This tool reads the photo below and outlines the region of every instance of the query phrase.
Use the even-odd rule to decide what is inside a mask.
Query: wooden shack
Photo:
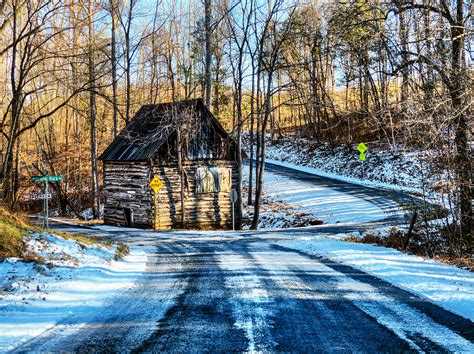
[[[200,99],[177,102],[143,106],[125,128],[99,157],[103,162],[105,198],[104,219],[105,224],[161,229],[182,228],[217,229],[232,229],[232,213],[231,192],[238,189],[239,167],[237,163],[237,145],[206,107]],[[241,219],[241,203],[238,199],[234,205],[234,218],[236,227],[240,229]],[[162,183],[161,189],[155,193],[148,183],[157,176]]]

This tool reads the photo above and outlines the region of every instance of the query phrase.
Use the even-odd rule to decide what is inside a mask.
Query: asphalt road
[[[265,172],[277,177],[271,180],[277,180],[280,175],[284,182],[287,179],[298,186],[298,182],[302,182],[306,185],[313,185],[317,186],[317,191],[305,191],[304,189],[296,199],[303,207],[315,201],[314,208],[308,208],[309,210],[315,209],[317,217],[324,208],[324,204],[335,197],[333,208],[336,213],[340,214],[338,219],[343,223],[363,219],[369,219],[375,222],[387,224],[395,224],[406,221],[407,217],[404,212],[400,210],[400,206],[408,207],[417,204],[422,203],[422,201],[404,192],[386,190],[372,187],[360,186],[337,180],[323,177],[273,164],[267,163],[265,168]],[[385,216],[378,218],[367,218],[367,215],[360,215],[360,213],[364,214],[372,212],[370,206],[366,211],[358,209],[353,201],[361,200],[382,211]],[[338,193],[330,194],[326,197],[317,196],[319,194],[324,195],[326,189]],[[292,199],[292,193],[286,195],[287,191],[282,185],[283,199],[287,196]],[[340,195],[345,195],[349,198],[340,198]],[[355,207],[353,211],[351,213],[351,207]],[[322,202],[322,206],[317,204]]]
[[[104,309],[94,317],[82,317],[80,313],[70,316],[53,328],[18,348],[16,352],[45,351],[165,352],[240,351],[330,352],[430,351],[441,352],[449,351],[474,352],[474,324],[423,299],[352,267],[318,256],[279,246],[278,241],[303,235],[318,238],[341,232],[351,231],[369,225],[335,225],[330,227],[264,232],[209,233],[185,232],[157,232],[127,229],[116,231],[101,231],[53,223],[53,227],[70,232],[85,233],[128,242],[149,250],[146,274],[133,287],[104,305]],[[382,191],[367,190],[337,182],[340,188],[351,189],[360,196],[381,193],[377,197],[380,205],[399,201]],[[387,218],[377,223],[395,222],[388,212]],[[304,175],[295,178],[310,178]]]

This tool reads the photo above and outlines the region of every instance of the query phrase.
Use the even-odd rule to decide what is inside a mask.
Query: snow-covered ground
[[[301,170],[327,177],[344,181],[351,183],[417,193],[434,194],[432,187],[440,183],[442,179],[441,175],[430,172],[433,166],[429,164],[432,152],[423,150],[406,152],[400,145],[397,151],[392,151],[375,143],[367,143],[366,161],[360,161],[356,143],[352,146],[340,144],[334,145],[323,143],[316,145],[312,142],[304,138],[291,135],[282,139],[273,142],[269,140],[266,150],[267,161],[289,167],[297,167]]]
[[[385,215],[384,211],[369,199],[362,199],[356,196],[335,189],[330,186],[323,183],[314,183],[296,180],[290,176],[286,176],[272,172],[266,171],[264,175],[265,181],[264,190],[266,195],[270,198],[278,198],[298,208],[299,211],[316,216],[325,223],[349,223],[354,222],[361,223],[383,219]],[[393,210],[397,209],[398,205],[393,202]],[[248,171],[248,167],[244,170]]]
[[[349,236],[359,237],[361,234],[340,234],[317,237],[298,237],[291,241],[282,241],[282,245],[307,252],[322,255],[332,260],[350,265],[381,278],[399,287],[410,291],[428,299],[446,309],[474,321],[474,274],[467,270],[420,257],[403,253],[394,249],[371,245],[342,241]],[[388,213],[392,215],[400,215],[404,213],[395,202],[381,209],[368,198],[364,199],[339,191],[332,186],[325,189],[324,183],[316,185],[277,173],[266,171],[264,190],[267,198],[276,200],[284,205],[289,205],[294,209],[308,214],[329,224],[339,223],[344,224],[373,221],[381,219]],[[400,186],[374,181],[362,181],[356,177],[343,176],[316,168],[270,159],[270,163],[315,175],[357,184],[409,192],[419,192],[417,178],[412,178],[415,183],[410,183],[409,176],[405,176],[407,182]],[[282,148],[274,151],[274,157],[288,156],[297,156]],[[266,218],[271,219],[274,212],[271,208],[263,213]],[[389,226],[377,228],[377,232],[388,233]],[[243,175],[248,178],[248,166]],[[281,219],[282,216],[276,213],[276,217]],[[399,225],[402,229],[405,225]]]
[[[280,244],[291,248],[323,256],[335,261],[349,265],[376,276],[402,288],[428,299],[446,309],[474,321],[474,273],[456,267],[420,257],[403,253],[394,249],[365,244],[340,241],[347,234],[340,235],[315,237],[299,237],[289,241],[281,241]]]
[[[31,234],[28,243],[28,248],[44,259],[44,264],[34,262],[26,263],[16,259],[7,259],[0,263],[0,352],[11,349],[59,324],[62,319],[72,315],[79,314],[89,317],[100,311],[104,302],[132,286],[136,279],[146,270],[146,255],[143,249],[132,247],[130,254],[121,260],[115,260],[115,246],[98,245],[88,246],[50,234]]]
[[[336,227],[342,231],[346,226],[325,225],[311,229],[291,229],[284,231],[263,231],[252,241],[255,231],[226,232],[179,231],[159,233],[154,231],[95,225],[88,233],[100,235],[107,233],[132,244],[132,253],[123,261],[112,261],[114,248],[78,247],[76,243],[47,235],[33,235],[30,247],[57,265],[50,270],[43,266],[40,272],[31,265],[8,260],[0,265],[2,279],[8,279],[12,287],[0,302],[0,351],[13,348],[39,334],[43,336],[26,345],[26,349],[43,348],[41,339],[49,339],[44,349],[62,347],[53,345],[55,341],[75,339],[78,343],[88,343],[88,338],[114,340],[123,333],[128,348],[133,348],[154,333],[159,322],[178,296],[187,294],[186,285],[199,310],[203,301],[221,291],[215,300],[223,302],[222,287],[231,293],[224,298],[229,302],[234,329],[244,331],[249,343],[248,350],[263,348],[262,341],[271,349],[275,343],[271,342],[273,327],[272,316],[284,313],[278,306],[284,299],[291,311],[304,311],[304,307],[298,308],[299,301],[308,301],[324,315],[335,320],[339,319],[331,310],[332,299],[353,305],[404,340],[413,344],[413,335],[419,334],[450,350],[462,351],[473,346],[453,331],[434,321],[407,303],[384,293],[376,285],[363,282],[350,269],[340,270],[327,263],[325,259],[334,260],[336,265],[345,264],[381,278],[469,319],[474,321],[474,275],[470,272],[386,248],[340,241],[342,234],[333,235]],[[145,251],[149,257],[151,253],[162,259],[144,273]],[[292,249],[314,254],[319,257],[313,260],[302,254],[294,253]],[[148,299],[153,293],[156,298],[151,304],[138,295],[143,293]],[[184,322],[173,322],[174,327],[187,328]],[[61,320],[72,315],[78,316],[73,322]],[[183,275],[191,271],[197,276],[191,279]],[[144,286],[136,288],[136,279],[140,279]],[[202,328],[202,335],[216,333]],[[287,248],[282,251],[274,247],[274,243]],[[101,333],[109,327],[112,334],[106,339],[108,333]],[[94,345],[108,347],[100,341]],[[45,247],[42,238],[51,243]],[[94,318],[99,313],[103,322]],[[206,293],[191,293],[200,289]],[[204,324],[212,318],[202,318]],[[58,330],[60,326],[67,327],[64,331]],[[184,296],[184,303],[191,306]],[[72,257],[64,257],[64,251]],[[338,326],[333,321],[329,326]],[[239,239],[246,242],[234,242]]]
[[[299,179],[295,178],[294,173],[301,171],[318,177],[318,172],[309,168],[281,163],[277,161],[268,161],[274,164],[283,166],[295,171],[290,176],[281,171],[272,171],[268,165],[264,174],[264,191],[259,228],[279,228],[318,225],[315,221],[319,220],[326,224],[349,223],[362,223],[382,220],[388,216],[400,216],[405,215],[396,202],[386,198],[382,198],[374,192],[371,196],[369,191],[363,195],[356,192],[358,186],[352,189],[347,186],[342,186],[330,180],[319,178],[314,180],[309,176],[303,176]],[[245,205],[246,199],[244,197],[244,219],[253,216],[253,207]],[[243,172],[244,181],[248,186],[249,165],[244,165]]]

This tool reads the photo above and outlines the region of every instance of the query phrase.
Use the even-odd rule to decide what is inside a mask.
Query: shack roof
[[[120,133],[105,150],[100,156],[98,160],[129,161],[137,161],[146,160],[152,157],[155,152],[167,141],[185,119],[191,114],[197,115],[202,118],[208,116],[214,128],[226,139],[233,143],[229,135],[204,104],[201,99],[193,99],[184,101],[145,105],[141,107],[129,124]]]

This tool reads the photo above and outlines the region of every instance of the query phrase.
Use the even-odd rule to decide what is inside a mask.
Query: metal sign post
[[[357,147],[357,149],[360,153],[360,154],[359,158],[362,164],[362,179],[364,179],[365,170],[364,161],[366,161],[366,157],[365,153],[368,149],[366,145],[364,143],[360,143]]]
[[[236,200],[237,202],[238,195],[236,190],[234,189],[232,189],[230,197],[231,201],[232,209],[232,223],[233,231],[235,231],[235,218],[234,207]]]
[[[155,176],[150,182],[149,184],[153,191],[153,201],[154,207],[153,205],[154,213],[154,226],[155,230],[160,228],[160,224],[158,200],[158,194],[159,190],[163,187],[163,182],[159,177]]]
[[[31,178],[31,182],[36,183],[45,183],[44,190],[44,194],[41,194],[35,197],[38,199],[44,199],[43,206],[43,226],[47,231],[49,228],[49,199],[51,198],[51,194],[49,194],[49,182],[59,182],[62,180],[62,176],[58,175],[47,175],[43,176],[34,176]]]
[[[45,192],[46,198],[44,199],[45,203],[45,227],[47,231],[49,228],[49,221],[48,217],[49,211],[49,200],[48,196],[49,188],[49,184],[47,181],[45,184]]]

